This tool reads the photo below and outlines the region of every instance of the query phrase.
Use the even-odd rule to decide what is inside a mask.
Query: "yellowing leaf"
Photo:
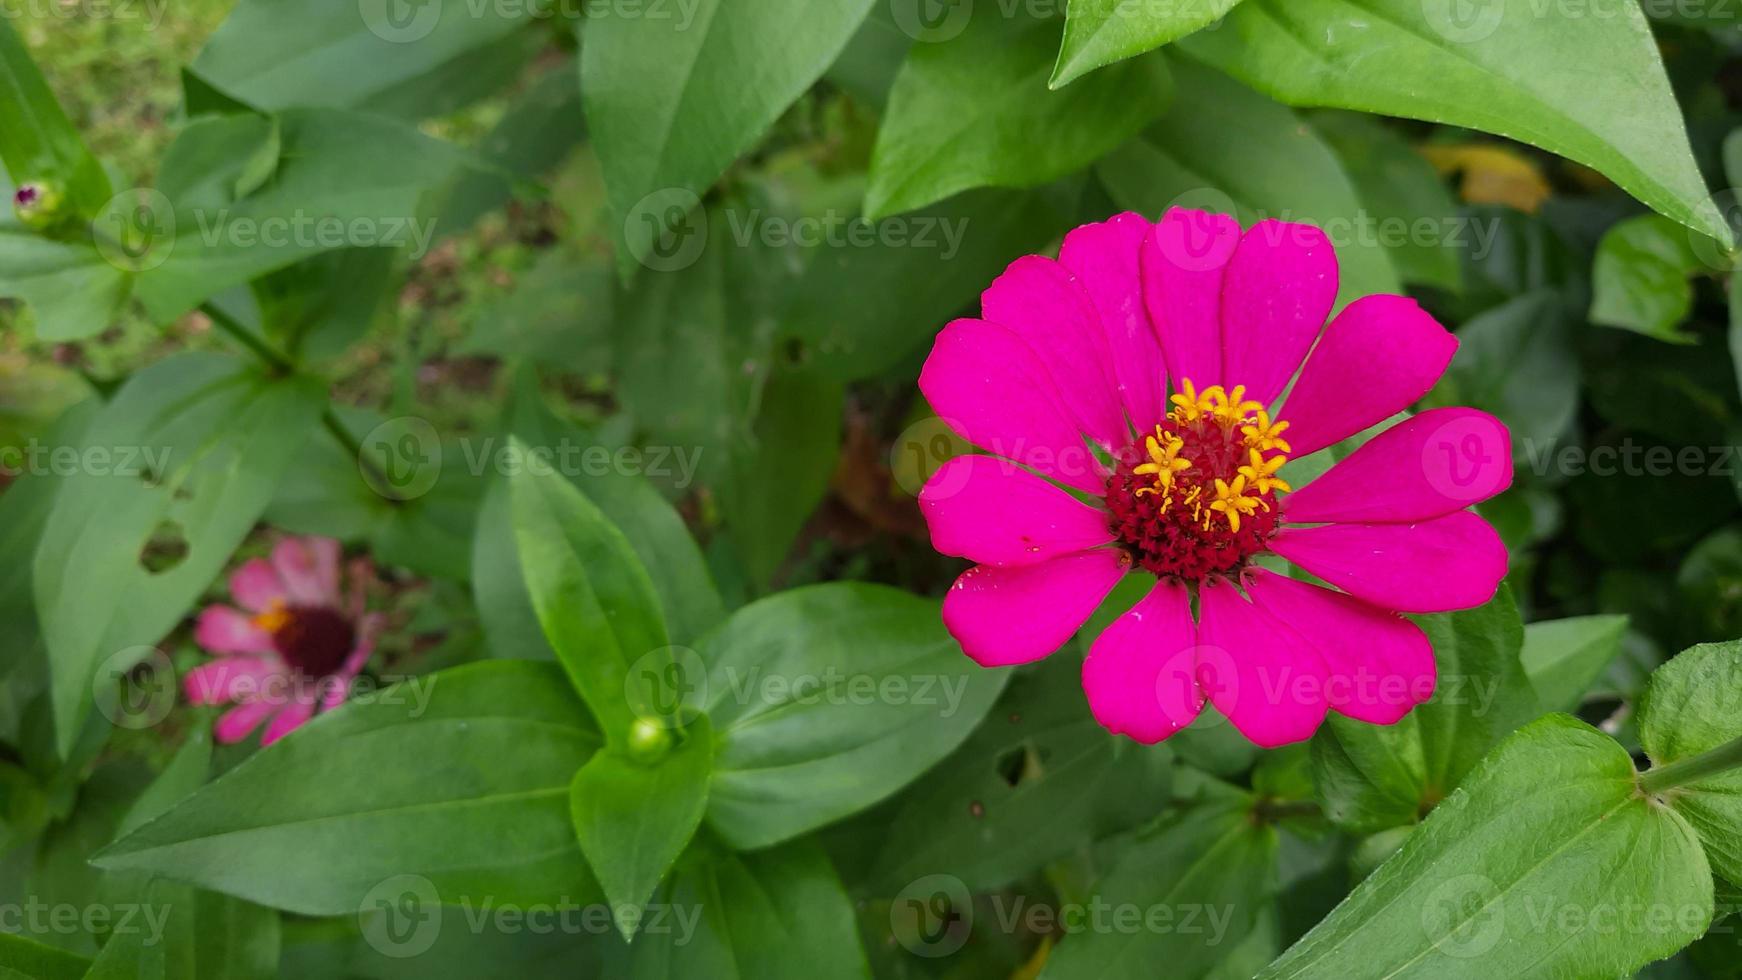
[[[1469,204],[1503,204],[1525,213],[1535,213],[1551,192],[1549,184],[1534,161],[1506,147],[1490,144],[1468,144],[1455,146],[1423,146],[1420,151],[1443,174],[1461,174],[1460,195]]]

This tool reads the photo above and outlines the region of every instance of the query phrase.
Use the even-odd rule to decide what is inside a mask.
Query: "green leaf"
[[[765,591],[787,557],[804,524],[827,493],[840,453],[845,394],[842,384],[811,372],[775,371],[764,386],[753,435],[730,456],[730,476],[718,488],[724,526],[731,535],[755,589]]]
[[[1742,640],[1696,645],[1654,671],[1639,706],[1638,728],[1641,744],[1655,768],[1702,754],[1742,735],[1742,712],[1739,708],[1738,670],[1742,667]],[[1698,832],[1714,870],[1729,881],[1742,881],[1742,770],[1731,770],[1678,787],[1665,794],[1666,802]]]
[[[91,965],[91,961],[20,936],[0,932],[0,973],[8,980],[80,980]]]
[[[638,755],[634,745],[627,752],[611,749],[598,753],[576,773],[570,788],[570,807],[576,835],[611,908],[624,940],[633,942],[647,901],[695,833],[706,809],[714,746],[712,731],[705,716],[695,716],[679,732],[660,727],[648,728],[642,737],[658,747]]]
[[[21,704],[36,691],[25,678],[47,677],[43,643],[35,607],[31,560],[18,560],[0,565],[0,621],[9,624],[0,634],[0,691]],[[0,553],[22,556],[33,555],[52,511],[61,481],[52,470],[25,475],[14,481],[0,497]],[[66,409],[39,437],[42,445],[50,454],[62,446],[81,446],[83,430],[104,405],[100,398],[88,397]],[[17,718],[5,698],[0,698],[0,738],[17,745]]]
[[[1375,726],[1334,714],[1312,742],[1314,777],[1328,816],[1350,832],[1365,834],[1416,821],[1449,794],[1492,746],[1539,712],[1536,695],[1519,659],[1524,633],[1509,588],[1503,588],[1495,600],[1477,609],[1419,618],[1434,650],[1438,673],[1434,696],[1391,727]]]
[[[265,980],[276,976],[280,947],[279,915],[276,911],[164,879],[150,879],[129,902],[144,911],[123,929],[111,932],[88,976],[125,980],[171,980],[212,977],[227,980]]]
[[[438,226],[450,234],[469,227],[479,218],[510,200],[523,185],[556,168],[586,137],[576,69],[572,58],[553,65],[510,102],[497,123],[479,146],[479,154],[498,170],[466,172],[447,195]]]
[[[1334,149],[1368,216],[1386,245],[1386,253],[1401,279],[1411,283],[1435,286],[1455,292],[1462,288],[1461,247],[1480,247],[1469,239],[1476,223],[1463,216],[1445,181],[1399,132],[1375,117],[1358,113],[1324,110],[1308,116],[1312,129]]]
[[[478,161],[458,148],[388,119],[344,110],[295,108],[276,117],[279,159],[270,180],[246,195],[237,192],[275,131],[264,118],[246,115],[202,118],[186,126],[166,155],[157,192],[142,195],[139,205],[107,211],[97,225],[115,238],[136,242],[130,266],[139,270],[135,290],[155,322],[167,322],[218,292],[320,252],[349,247],[406,247],[414,259],[427,253],[435,233],[431,191]]]
[[[1089,715],[1080,685],[1080,660],[1063,655],[1047,659],[1034,674],[1017,677],[988,719],[963,746],[903,793],[898,809],[878,824],[885,842],[875,863],[878,894],[896,894],[905,884],[935,872],[953,874],[975,893],[1002,887],[1083,846],[1143,822],[1168,804],[1173,753],[1166,746],[1148,747],[1109,734]]]
[[[118,827],[115,836],[122,836],[160,815],[196,791],[207,781],[210,772],[212,753],[212,735],[202,726],[193,730],[165,767],[132,805]]]
[[[764,0],[750,4],[716,0],[696,0],[670,16],[605,16],[586,19],[580,62],[581,94],[621,242],[620,268],[626,272],[647,255],[662,231],[671,230],[664,213],[671,200],[697,201],[734,160],[751,148],[786,108],[815,82],[848,42],[874,0]],[[653,234],[640,234],[644,219],[658,225]],[[745,52],[754,52],[754,70],[746,74]]]
[[[45,342],[72,341],[92,336],[108,328],[129,294],[130,282],[125,270],[110,263],[95,247],[84,243],[67,243],[46,238],[15,224],[0,223],[0,295],[18,298],[31,307],[35,315],[35,338]]]
[[[200,593],[210,585],[270,500],[276,484],[315,425],[325,400],[322,384],[305,377],[268,379],[243,362],[214,353],[189,353],[173,356],[133,375],[90,424],[83,438],[83,467],[64,479],[36,552],[32,578],[36,604],[50,658],[58,745],[67,752],[91,707],[93,683],[130,668],[180,620]],[[109,672],[98,678],[100,660]]]
[[[1521,655],[1525,670],[1544,708],[1553,711],[1572,711],[1619,653],[1622,638],[1627,628],[1628,618],[1623,615],[1595,615],[1526,624]]]
[[[668,268],[641,275],[618,305],[614,358],[618,377],[616,393],[645,436],[644,442],[668,447],[675,451],[700,452],[698,477],[710,483],[729,476],[732,454],[750,441],[759,388],[770,372],[773,304],[783,270],[777,256],[757,240],[742,246],[732,239],[734,212],[754,213],[749,202],[733,197],[724,206],[692,212],[686,236]]]
[[[468,665],[401,683],[316,718],[98,854],[93,863],[110,870],[142,869],[273,907],[310,915],[352,915],[412,890],[432,903],[484,900],[523,903],[581,901],[596,891],[574,837],[568,804],[570,780],[599,746],[599,736],[554,665],[505,660]]]
[[[96,213],[111,196],[109,179],[72,125],[13,26],[13,17],[0,24],[0,158],[13,184],[44,182],[58,185],[75,214],[86,216]]]
[[[782,332],[808,340],[813,368],[846,381],[887,372],[929,341],[949,318],[978,298],[980,291],[1005,268],[1013,256],[1040,249],[1071,226],[1070,208],[1059,187],[1032,191],[981,189],[968,191],[911,214],[868,227],[900,231],[903,237],[861,248],[821,248],[811,257],[782,316]],[[853,295],[852,303],[842,303],[843,295]],[[922,236],[927,248],[914,241]]]
[[[167,928],[169,948],[165,952],[167,977],[221,978],[225,980],[269,980],[278,976],[282,941],[280,916],[277,911],[225,895],[160,880],[154,886],[153,900],[170,906]]]
[[[535,372],[524,368],[517,374],[511,402],[505,413],[511,432],[533,450],[548,450],[555,459],[574,459],[574,449],[580,452],[580,466],[564,472],[626,537],[654,584],[671,641],[691,645],[725,616],[722,602],[699,549],[682,518],[648,480],[616,460],[634,461],[633,451],[603,437],[566,424],[554,416],[538,390]],[[527,595],[512,528],[507,482],[496,480],[482,504],[474,546],[473,586],[485,627],[499,656],[554,658]],[[644,469],[682,472],[697,461],[673,453],[660,456],[639,455]],[[590,455],[595,449],[611,453],[612,465],[600,469]],[[502,441],[487,443],[484,456],[493,466]]]
[[[1250,0],[1235,9],[1221,28],[1184,39],[1184,47],[1268,94],[1291,104],[1347,108],[1464,126],[1524,141],[1597,169],[1655,210],[1728,245],[1733,239],[1698,170],[1650,26],[1634,4],[1622,4],[1609,16],[1587,16],[1563,7],[1537,8],[1523,1],[1472,5],[1414,0]]]
[[[1245,225],[1266,217],[1310,222],[1324,227],[1337,247],[1343,303],[1371,293],[1396,293],[1402,291],[1390,259],[1375,237],[1354,234],[1366,213],[1354,187],[1331,148],[1293,112],[1189,57],[1168,57],[1178,94],[1166,113],[1140,137],[1115,150],[1097,165],[1096,173],[1118,206],[1156,216],[1175,205],[1238,213]]]
[[[548,368],[583,374],[601,373],[610,369],[614,274],[606,257],[553,248],[541,254],[528,271],[518,277],[511,290],[480,309],[458,353],[521,357]]]
[[[1598,324],[1631,330],[1661,340],[1674,343],[1694,343],[1698,339],[1678,328],[1693,308],[1693,290],[1688,277],[1708,267],[1688,230],[1676,222],[1654,213],[1621,221],[1605,232],[1599,244],[1592,274],[1592,303],[1588,319]]]
[[[1730,351],[1732,371],[1739,390],[1742,390],[1742,276],[1732,275],[1727,289],[1728,307],[1728,319],[1726,333],[1726,342]]]
[[[335,414],[354,439],[361,433],[364,453],[382,467],[383,477],[365,477],[357,457],[336,439],[324,437],[311,440],[281,481],[265,519],[290,533],[324,535],[367,542],[379,561],[402,566],[420,575],[463,581],[470,568],[474,523],[487,483],[467,465],[472,444],[452,438],[441,439],[427,420],[413,415],[390,419],[375,411],[336,405]]]
[[[854,980],[870,977],[855,921],[853,904],[825,854],[815,843],[803,841],[753,853],[733,854],[716,847],[692,847],[655,898],[669,913],[662,922],[648,921],[632,947],[618,947],[602,975],[633,977],[637,980],[690,980],[699,976],[724,980],[815,980],[820,977]]]
[[[189,69],[220,92],[262,110],[321,107],[393,112],[409,117],[448,112],[460,106],[444,88],[466,85],[480,75],[495,81],[479,58],[494,52],[522,51],[531,39],[525,29],[541,15],[539,3],[465,5],[432,3],[397,9],[392,0],[362,0],[356,5],[305,7],[262,0],[240,0],[199,53]]]
[[[705,682],[690,682],[692,704],[703,708],[714,723],[718,745],[708,811],[709,824],[736,848],[754,848],[776,843],[868,807],[906,785],[962,742],[994,702],[1009,674],[980,668],[967,659],[942,626],[938,603],[882,586],[840,583],[789,590],[742,608],[726,622],[701,651],[708,672]]]
[[[1187,0],[1183,3],[1131,3],[1126,0],[1070,0],[1064,34],[1048,86],[1055,90],[1098,68],[1147,52],[1207,26],[1230,11],[1240,0]]]
[[[1183,980],[1213,976],[1257,926],[1277,885],[1278,832],[1252,818],[1249,800],[1235,799],[1198,806],[1179,818],[1163,820],[1123,850],[1116,868],[1095,887],[1089,910],[1101,910],[1102,919],[1089,919],[1064,939],[1047,959],[1043,980],[1083,978],[1149,978],[1157,975],[1158,964],[1165,964],[1165,975]],[[1145,914],[1138,928],[1128,926],[1132,910]]]
[[[1395,976],[1455,978],[1622,976],[1680,949],[1704,932],[1714,911],[1711,876],[1695,833],[1675,812],[1639,795],[1632,759],[1613,739],[1574,719],[1556,714],[1532,723],[1501,744],[1391,857],[1315,928],[1260,975],[1261,980]]]
[[[666,628],[651,580],[626,538],[577,487],[548,467],[525,466],[509,478],[515,540],[528,593],[546,636],[576,691],[583,697],[612,745],[626,737],[636,716],[625,697],[631,666],[671,660]],[[510,444],[523,454],[527,447],[516,439]]]
[[[1553,453],[1576,417],[1579,404],[1580,362],[1574,347],[1573,326],[1558,296],[1553,291],[1539,290],[1521,295],[1466,322],[1458,331],[1460,346],[1444,379],[1434,393],[1434,403],[1467,405],[1489,411],[1505,422],[1512,433],[1515,459],[1540,470],[1547,465],[1540,453]]]
[[[273,346],[298,363],[315,364],[333,361],[348,352],[377,322],[398,277],[405,269],[393,249],[358,247],[324,252],[250,282],[250,290],[258,307],[261,331]]]
[[[913,210],[975,187],[1034,187],[1083,169],[1131,137],[1167,106],[1171,88],[1164,63],[1154,57],[1137,58],[1056,93],[1046,87],[1057,42],[1057,22],[1021,16],[1004,17],[993,7],[972,18],[961,34],[945,42],[915,44],[895,81],[873,153],[864,212],[871,219]]]

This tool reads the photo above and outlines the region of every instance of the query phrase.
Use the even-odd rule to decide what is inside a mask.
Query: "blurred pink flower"
[[[1512,480],[1510,434],[1495,417],[1465,407],[1430,410],[1386,429],[1295,491],[1284,464],[1388,421],[1426,394],[1449,365],[1458,341],[1411,299],[1385,294],[1357,299],[1328,322],[1340,288],[1335,251],[1321,229],[1269,220],[1244,231],[1233,217],[1175,208],[1155,224],[1132,212],[1076,229],[1065,238],[1058,258],[1020,257],[983,293],[981,319],[954,320],[938,335],[919,385],[944,424],[989,454],[953,458],[935,473],[919,497],[936,549],[978,563],[956,581],[943,603],[944,623],[969,656],[986,667],[1030,663],[1055,651],[1079,630],[1128,571],[1139,568],[1158,579],[1151,592],[1095,639],[1082,671],[1089,704],[1103,727],[1147,743],[1164,739],[1196,719],[1207,700],[1256,745],[1274,746],[1310,738],[1330,710],[1377,724],[1393,724],[1433,693],[1437,668],[1424,631],[1400,615],[1470,608],[1491,599],[1508,568],[1508,553],[1492,526],[1466,508],[1501,492]],[[1257,563],[1283,559],[1336,587],[1332,590],[1276,574]]]
[[[193,704],[236,704],[220,717],[213,732],[220,743],[239,742],[265,722],[262,744],[267,746],[307,721],[318,710],[329,710],[344,702],[355,678],[371,653],[379,618],[364,614],[361,574],[354,572],[349,603],[341,595],[340,543],[333,539],[316,537],[289,537],[278,542],[268,559],[249,559],[229,578],[231,598],[241,609],[215,603],[200,612],[194,640],[218,658],[189,672],[183,690]]]

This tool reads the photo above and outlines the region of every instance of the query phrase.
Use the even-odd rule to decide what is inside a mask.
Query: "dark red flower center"
[[[37,187],[27,184],[17,188],[15,194],[15,205],[19,207],[29,207],[37,201],[40,193]]]
[[[288,666],[307,677],[318,679],[334,674],[355,648],[356,634],[352,622],[337,610],[323,606],[276,606],[257,618],[257,622],[270,633],[275,647]]]
[[[1276,492],[1291,489],[1276,475],[1290,448],[1280,435],[1288,423],[1274,423],[1256,402],[1245,401],[1243,387],[1227,392],[1217,385],[1199,394],[1188,380],[1172,399],[1175,407],[1164,420],[1119,452],[1106,496],[1111,528],[1135,563],[1154,574],[1193,581],[1238,570],[1263,550],[1279,524]]]

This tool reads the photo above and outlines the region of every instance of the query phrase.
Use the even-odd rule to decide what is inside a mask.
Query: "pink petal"
[[[1271,748],[1311,738],[1327,714],[1327,669],[1320,655],[1301,638],[1242,597],[1235,586],[1222,578],[1209,578],[1199,589],[1199,682],[1216,708],[1249,740],[1260,747]]]
[[[253,623],[245,613],[227,606],[213,605],[203,610],[198,618],[195,631],[195,642],[204,649],[216,653],[263,654],[275,651],[271,635]]]
[[[1352,597],[1256,568],[1246,577],[1246,590],[1255,604],[1298,634],[1320,653],[1328,669],[1327,699],[1330,707],[1349,717],[1377,725],[1395,724],[1415,706],[1431,698],[1436,683],[1436,666],[1429,639],[1415,623]]]
[[[1315,480],[1282,500],[1285,517],[1296,523],[1352,522],[1399,523],[1433,519],[1487,499],[1510,486],[1513,475],[1511,438],[1505,425],[1489,414],[1474,409],[1453,407],[1429,410],[1385,430]]]
[[[1296,456],[1305,455],[1357,433],[1400,412],[1426,394],[1445,371],[1457,349],[1458,341],[1412,300],[1401,296],[1373,295],[1350,304],[1332,322],[1309,357],[1279,414],[1291,423],[1286,435]]]
[[[198,705],[216,704],[246,699],[250,695],[261,693],[269,679],[279,674],[281,667],[275,662],[264,658],[244,656],[226,656],[204,664],[188,672],[183,681],[184,691],[190,703]]]
[[[1146,745],[1162,741],[1192,722],[1201,710],[1205,699],[1196,682],[1196,638],[1188,593],[1179,582],[1159,581],[1150,593],[1114,622],[1096,639],[1083,666],[1083,684],[1093,715],[1109,732],[1125,735]]]
[[[320,698],[320,710],[324,712],[332,710],[344,704],[348,697],[353,684],[354,672],[349,675],[332,675]]]
[[[1143,246],[1140,264],[1145,304],[1161,345],[1163,356],[1176,390],[1188,378],[1200,389],[1222,382],[1221,302],[1225,270],[1240,243],[1240,224],[1227,215],[1177,208],[1170,210],[1151,231]]]
[[[1088,291],[1061,264],[1039,255],[1018,258],[982,294],[982,318],[1015,332],[1046,367],[1063,404],[1072,412],[1079,425],[1105,447],[1118,448],[1130,441],[1118,397],[1107,341]]]
[[[921,372],[918,385],[940,418],[966,441],[997,455],[1012,459],[1070,485],[1098,495],[1104,493],[1107,474],[1089,450],[1072,418],[1061,402],[1045,368],[1014,333],[1003,327],[980,320],[958,319],[941,330]]]
[[[1130,558],[1115,549],[1100,549],[1062,557],[1035,565],[1006,567],[976,566],[960,576],[944,599],[942,614],[945,626],[972,659],[986,667],[1007,666],[1035,661],[1052,653],[1072,637],[1127,571]]]
[[[1460,511],[1437,519],[1411,524],[1334,524],[1308,529],[1284,528],[1269,543],[1272,550],[1300,567],[1355,596],[1384,609],[1416,613],[1429,613],[1476,607],[1490,601],[1507,571],[1508,553],[1499,536],[1487,522],[1472,512]]]
[[[320,537],[284,538],[273,549],[270,562],[283,583],[290,602],[297,605],[321,605],[339,608],[340,546],[336,539]]]
[[[231,576],[229,585],[232,598],[246,610],[257,613],[265,611],[276,602],[288,602],[288,597],[283,584],[269,562],[259,557],[247,561]]]
[[[1089,506],[1059,488],[1005,460],[971,454],[948,460],[933,476],[919,494],[920,507],[930,529],[935,550],[989,565],[1026,565],[1110,543],[1114,538],[1105,512]]]
[[[335,673],[323,680],[329,683],[320,699],[321,711],[331,710],[343,704],[349,695],[354,679],[372,654],[374,643],[383,622],[378,615],[370,614],[363,619],[359,629],[356,647],[347,657]]]
[[[261,739],[261,746],[268,746],[312,718],[315,706],[312,700],[299,700],[290,704],[271,721]]]
[[[1321,230],[1311,225],[1266,220],[1248,229],[1227,268],[1222,297],[1223,384],[1247,386],[1247,397],[1266,405],[1274,401],[1295,373],[1324,326],[1337,298],[1339,276],[1334,248]]]
[[[219,743],[228,744],[238,742],[246,738],[264,721],[282,706],[277,700],[266,699],[243,703],[223,713],[214,728],[214,735]]]
[[[1152,225],[1142,216],[1128,211],[1103,222],[1084,225],[1067,234],[1059,251],[1059,261],[1087,290],[1097,310],[1112,362],[1112,370],[1126,414],[1139,430],[1144,430],[1165,415],[1165,369],[1160,346],[1144,305],[1139,265],[1140,251]]]

